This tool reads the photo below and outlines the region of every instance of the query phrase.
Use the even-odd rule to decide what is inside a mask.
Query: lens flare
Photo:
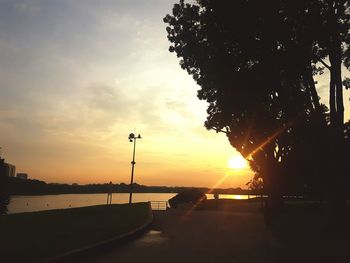
[[[228,167],[232,169],[243,169],[248,167],[247,162],[242,156],[235,156],[231,158],[230,158],[228,162]]]

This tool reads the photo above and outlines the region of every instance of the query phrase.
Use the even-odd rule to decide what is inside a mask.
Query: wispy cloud
[[[221,177],[228,158],[235,153],[224,135],[206,131],[203,125],[206,115],[206,103],[199,101],[196,96],[197,85],[187,73],[179,68],[177,56],[168,52],[165,25],[161,20],[171,9],[175,0],[156,0],[144,1],[130,0],[82,1],[0,0],[0,143],[8,159],[16,164],[20,170],[25,170],[34,177],[48,181],[83,182],[109,181],[111,177],[119,181],[128,181],[130,165],[130,145],[126,136],[135,129],[142,134],[143,138],[138,147],[138,170],[142,176],[138,177],[137,182],[153,184],[203,185],[210,186]],[[245,184],[246,178],[238,176],[235,182]]]

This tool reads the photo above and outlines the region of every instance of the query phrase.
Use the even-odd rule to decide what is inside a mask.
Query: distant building
[[[13,165],[5,162],[5,160],[0,158],[0,171],[1,175],[4,175],[10,177],[15,177],[16,171],[16,167]]]
[[[7,175],[10,177],[15,177],[16,173],[16,167],[14,165],[6,163],[7,169]]]
[[[17,173],[16,177],[23,180],[27,180],[28,178],[28,174],[26,173]]]

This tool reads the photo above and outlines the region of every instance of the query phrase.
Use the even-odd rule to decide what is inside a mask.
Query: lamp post
[[[133,151],[133,158],[131,163],[132,167],[131,174],[130,193],[129,198],[129,204],[133,203],[132,202],[132,191],[133,185],[134,169],[135,163],[136,165],[135,159],[136,141],[137,139],[141,139],[141,135],[140,134],[136,137],[134,133],[130,133],[128,138],[130,142],[134,142]]]

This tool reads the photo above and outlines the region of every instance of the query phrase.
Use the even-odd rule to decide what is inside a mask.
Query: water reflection
[[[11,201],[8,207],[9,213],[15,213],[47,210],[54,209],[62,209],[88,206],[106,204],[107,194],[64,194],[60,195],[53,195],[31,196],[12,196]],[[166,201],[176,195],[173,193],[136,193],[133,197],[133,202],[161,201]],[[128,202],[129,194],[125,193],[114,193],[112,201],[113,204],[120,204]]]
[[[244,200],[252,198],[256,198],[258,196],[254,195],[242,195],[226,194],[219,194],[219,198],[222,199],[229,199]],[[206,194],[207,198],[210,199],[214,199],[214,194]]]
[[[56,209],[61,209],[106,204],[107,194],[63,194],[61,195],[53,195],[31,196],[12,196],[11,201],[8,207],[9,213],[15,213],[37,211]],[[167,201],[177,194],[173,193],[135,193],[133,196],[133,202],[163,201]],[[129,194],[127,193],[114,193],[112,201],[113,204],[120,204],[128,202]],[[255,197],[256,196],[240,195],[236,195],[220,194],[220,199],[246,199]],[[213,194],[207,194],[207,199],[214,199]]]

